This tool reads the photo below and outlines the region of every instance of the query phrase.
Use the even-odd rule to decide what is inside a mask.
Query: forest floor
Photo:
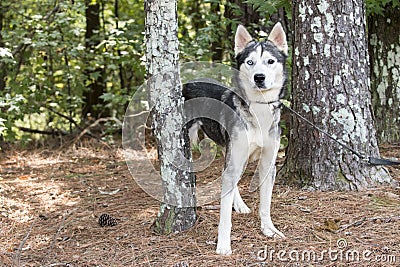
[[[219,215],[218,200],[198,209],[198,221],[193,228],[185,232],[166,236],[159,236],[152,233],[151,226],[158,212],[159,202],[144,192],[133,179],[128,169],[121,149],[96,148],[88,146],[63,150],[11,150],[0,152],[0,266],[198,266],[400,266],[400,187],[382,187],[359,192],[312,192],[291,188],[277,182],[273,193],[272,218],[278,228],[288,237],[282,240],[267,238],[261,234],[257,209],[258,193],[249,191],[248,186],[253,166],[249,166],[240,184],[243,199],[254,212],[247,214],[233,213],[232,244],[233,256],[220,256],[215,254]],[[219,176],[224,162],[220,159],[215,161],[209,170],[203,172],[197,179],[215,179]],[[104,212],[119,220],[118,226],[110,227],[99,227],[98,218]],[[382,149],[383,155],[400,157],[400,147],[387,146]],[[395,179],[400,180],[400,167],[389,169]]]

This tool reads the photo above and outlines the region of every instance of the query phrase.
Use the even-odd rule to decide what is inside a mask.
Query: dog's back
[[[230,133],[228,128],[233,129],[236,120],[234,118],[239,109],[242,111],[249,110],[245,100],[238,92],[239,89],[229,88],[213,80],[198,80],[184,84],[182,92],[185,99],[185,101],[196,100],[185,106],[186,117],[195,118],[188,123],[188,128],[197,127],[199,126],[206,135],[219,145],[226,146],[229,142]],[[225,110],[230,110],[233,112],[222,112]]]

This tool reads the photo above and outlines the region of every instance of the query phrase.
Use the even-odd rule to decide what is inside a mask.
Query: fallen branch
[[[93,124],[86,128],[85,129],[80,126],[74,119],[55,110],[51,108],[46,106],[46,109],[60,117],[65,119],[74,125],[77,129],[81,131],[78,137],[77,136],[78,141],[83,135],[87,135],[90,137],[102,142],[101,138],[91,133],[89,129],[92,127],[96,126],[99,122],[97,120],[95,123],[97,122],[97,124],[93,126]],[[44,135],[61,136],[66,136],[69,134],[65,131],[59,130],[44,130],[32,129],[24,127],[18,127],[18,129],[24,132],[40,134]],[[116,121],[118,123],[122,125],[122,122],[115,118],[110,118]],[[74,143],[75,144],[77,140],[75,140]]]
[[[63,214],[62,220],[58,228],[56,233],[53,238],[52,242],[46,255],[43,259],[42,261],[42,265],[45,265],[45,263],[52,251],[54,247],[58,237],[62,229],[64,228],[65,222],[68,212]]]
[[[120,125],[122,125],[122,122],[118,119],[114,117],[110,117],[106,118],[100,118],[84,129],[75,139],[73,143],[74,144],[75,144],[85,135],[90,133],[90,129],[97,126],[99,124],[103,122],[114,121],[118,123]],[[99,141],[103,143],[108,147],[110,146],[105,142],[100,139],[101,138],[96,137]]]
[[[388,223],[394,221],[400,220],[400,216],[398,214],[397,216],[385,217],[380,216],[374,217],[369,218],[365,217],[355,222],[340,226],[338,230],[335,231],[335,233],[338,233],[349,228],[353,227],[357,227],[365,223],[366,222],[375,222],[379,220],[383,222]]]
[[[74,125],[82,132],[86,130],[80,126],[77,122],[70,117],[67,116],[59,112],[48,107],[45,108],[57,115],[67,120]],[[90,131],[87,131],[83,134],[98,140],[101,141],[100,138],[92,134]]]
[[[40,134],[44,135],[48,135],[57,136],[55,135],[62,136],[66,136],[67,134],[66,132],[59,130],[42,130],[34,129],[23,127],[18,127],[18,129],[24,132]]]
[[[17,253],[15,257],[15,266],[20,266],[20,263],[21,253],[25,244],[31,233],[36,222],[36,218],[32,223],[27,233],[24,238],[20,244],[18,250],[17,248]]]
[[[46,109],[47,109],[60,117],[61,117],[65,119],[76,126],[78,129],[82,130],[82,126],[81,128],[80,126],[74,119],[63,114],[49,107],[46,107]]]

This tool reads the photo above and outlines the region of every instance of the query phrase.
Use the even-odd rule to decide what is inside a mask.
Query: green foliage
[[[97,35],[99,44],[89,50],[85,45],[86,20],[85,15],[85,0],[66,1],[2,0],[0,4],[2,27],[0,34],[0,79],[5,81],[5,86],[0,81],[0,134],[7,142],[19,139],[30,139],[30,135],[19,131],[17,127],[27,127],[32,129],[45,130],[55,129],[65,132],[74,131],[75,126],[70,120],[82,125],[82,109],[84,105],[84,93],[101,74],[107,87],[101,98],[104,103],[98,109],[107,110],[107,114],[122,120],[126,105],[138,86],[142,84],[145,78],[144,57],[145,46],[144,37],[145,19],[144,0],[131,0],[97,1],[101,6],[101,27]],[[181,61],[217,61],[231,64],[233,55],[233,33],[245,15],[242,7],[245,3],[238,3],[228,0],[219,1],[215,0],[178,1],[179,31]],[[268,24],[268,19],[278,8],[283,7],[290,12],[290,0],[249,0],[245,2],[253,6],[260,16],[262,21],[245,26],[255,35],[261,32],[262,28]],[[114,8],[118,2],[118,13]],[[110,125],[111,130],[116,125]]]
[[[243,2],[253,5],[254,8],[259,12],[268,15],[268,17],[273,14],[277,12],[279,8],[284,8],[287,13],[289,18],[291,18],[291,1],[287,0],[272,0],[268,1],[262,0],[248,0]]]
[[[384,15],[384,10],[387,8],[395,8],[400,7],[400,0],[366,0],[366,4],[367,12],[368,15]]]
[[[179,18],[180,30],[179,34],[180,40],[181,58],[185,61],[209,61],[214,58],[216,53],[215,48],[222,50],[222,58],[218,58],[217,61],[227,64],[231,64],[233,55],[233,41],[234,31],[238,25],[244,23],[239,19],[245,16],[242,7],[228,0],[219,1],[217,0],[208,0],[206,1],[179,1]],[[275,0],[271,1],[259,0],[242,1],[253,7],[259,13],[261,20],[255,24],[245,24],[246,28],[252,33],[259,34],[263,33],[259,30],[268,25],[270,16],[275,13],[280,8],[285,8],[285,10],[290,16],[291,10],[291,1],[287,0]]]
[[[3,16],[3,26],[0,39],[5,46],[0,48],[0,62],[3,73],[0,74],[6,77],[6,87],[0,89],[0,134],[10,141],[22,136],[15,126],[22,126],[41,130],[50,129],[69,130],[70,123],[65,116],[81,124],[81,110],[84,102],[83,93],[89,82],[97,78],[100,72],[90,72],[89,78],[84,70],[95,70],[99,68],[106,70],[106,94],[102,97],[105,101],[105,108],[117,117],[122,117],[128,98],[144,80],[144,67],[141,60],[144,48],[144,22],[143,1],[131,0],[120,1],[118,19],[115,17],[114,2],[103,6],[101,38],[103,42],[90,52],[85,46],[85,1],[61,1],[57,6],[49,1],[37,1],[31,0],[17,1],[8,0],[2,1],[0,10]],[[41,119],[33,123],[31,116],[35,114]]]

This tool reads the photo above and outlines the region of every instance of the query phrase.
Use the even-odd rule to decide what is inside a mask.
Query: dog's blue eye
[[[271,59],[269,59],[267,63],[271,65],[275,63],[275,60]]]
[[[254,63],[252,60],[248,60],[246,63],[249,65],[253,65]]]

